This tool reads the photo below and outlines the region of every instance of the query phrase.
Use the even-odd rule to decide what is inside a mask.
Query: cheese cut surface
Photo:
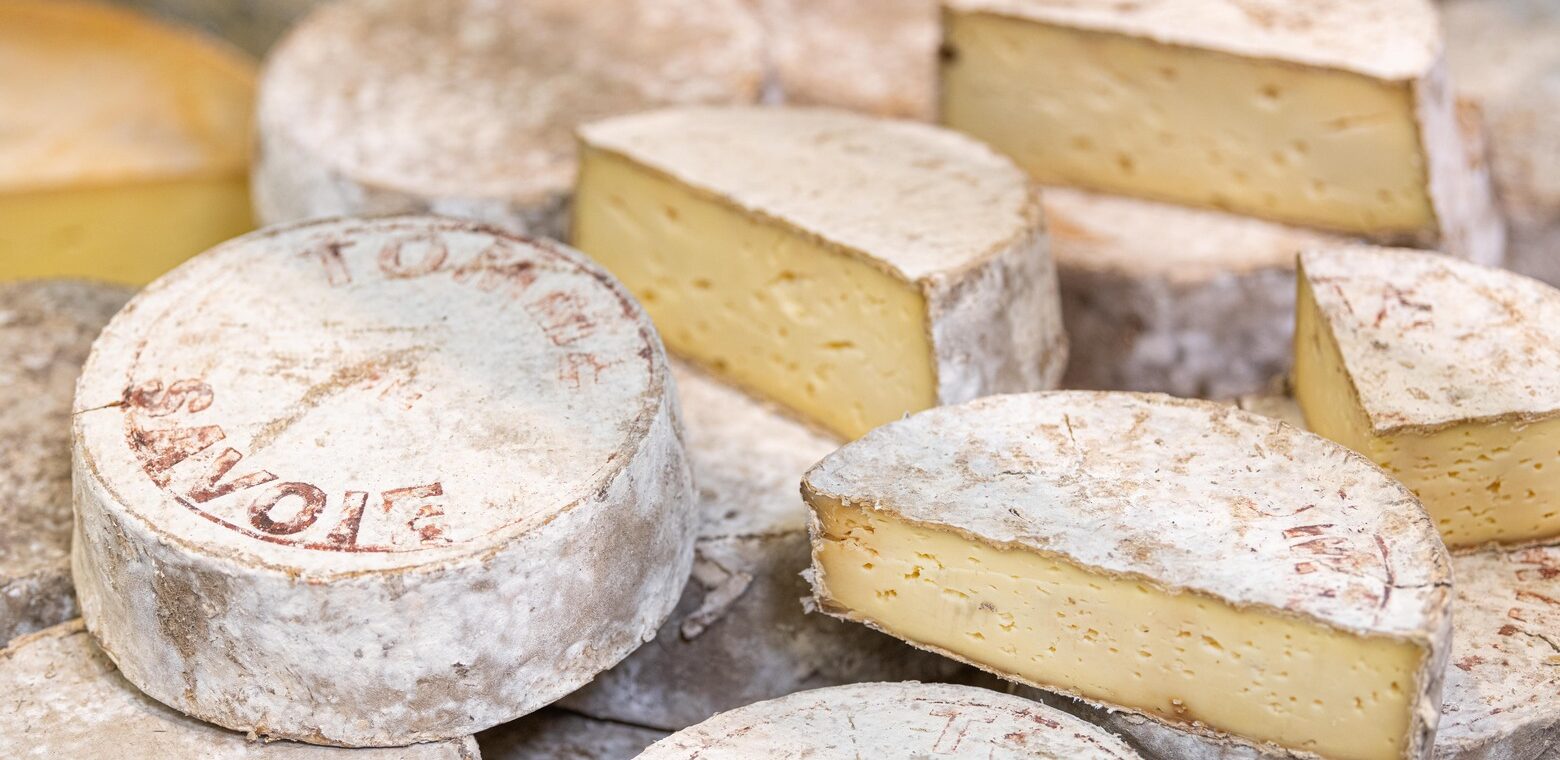
[[[928,120],[934,117],[939,29],[937,0],[745,0],[764,21],[768,50],[782,98],[788,103],[831,106],[888,116]]]
[[[0,652],[0,685],[7,697],[0,705],[0,755],[9,758],[112,757],[124,760],[164,760],[168,758],[202,758],[214,760],[475,760],[479,757],[476,742],[470,737],[394,749],[349,750],[283,742],[267,743],[189,718],[145,696],[118,673],[112,660],[98,648],[78,618],[17,640]]]
[[[1560,141],[1560,121],[1553,117],[1560,108],[1560,37],[1560,4],[1545,0],[1450,0],[1440,3],[1447,39],[1449,68],[1458,92],[1477,99],[1489,124],[1491,161],[1495,185],[1510,231],[1509,266],[1516,271],[1560,286],[1560,201]]]
[[[477,736],[483,760],[623,760],[634,757],[668,733],[617,722],[595,719],[556,708],[547,708],[517,720],[485,731]]]
[[[1553,632],[1560,627],[1560,601],[1555,594],[1555,578],[1560,577],[1560,547],[1535,547],[1508,552],[1486,552],[1454,556],[1453,645],[1443,693],[1442,715],[1436,736],[1433,756],[1438,760],[1523,760],[1542,758],[1560,747],[1560,706],[1553,698],[1560,690],[1560,643]],[[1291,753],[1223,744],[1125,713],[1112,714],[1072,700],[1062,701],[1040,695],[1064,709],[1121,735],[1152,760],[1271,760],[1296,757]],[[1255,394],[1238,399],[1240,407],[1303,427],[1304,422],[1295,399],[1283,394]]]
[[[128,289],[86,281],[47,280],[0,284],[0,387],[7,389],[0,401],[0,506],[0,645],[14,637],[65,621],[76,615],[69,561],[71,525],[70,424],[71,399],[77,377],[94,337],[130,296]]]
[[[965,665],[908,647],[888,635],[808,612],[801,601],[809,592],[801,574],[809,565],[810,549],[806,525],[807,510],[796,488],[802,474],[839,444],[692,367],[673,362],[701,520],[692,576],[676,609],[653,641],[558,704],[603,719],[667,730],[681,729],[724,711],[798,691],[847,683],[884,680],[965,680],[976,674]]]
[[[308,223],[255,233],[201,255],[145,290],[105,329],[83,371],[75,403],[76,528],[72,566],[85,621],[129,680],[154,698],[209,722],[262,735],[349,746],[386,746],[463,735],[530,712],[577,688],[647,640],[670,612],[690,569],[696,519],[673,388],[650,320],[606,273],[562,245],[531,242],[471,223],[425,216]]]
[[[12,0],[0,6],[0,101],[8,105],[0,121],[0,279],[67,276],[143,284],[203,249],[252,228],[247,187],[255,65],[237,53],[187,32],[125,10],[67,0]]]
[[[1357,455],[1318,437],[1219,405],[1154,395],[1062,392],[995,397],[921,413],[879,429],[823,460],[802,483],[814,513],[814,589],[821,608],[975,664],[1004,677],[1201,731],[1348,759],[1425,757],[1433,731],[1449,627],[1447,557],[1430,523],[1410,493]]]
[[[584,4],[571,0],[352,1],[326,6],[305,18],[269,56],[259,98],[260,151],[255,180],[256,208],[267,223],[323,216],[425,211],[492,222],[516,231],[563,236],[570,186],[577,168],[573,128],[587,121],[674,104],[750,103],[758,100],[764,71],[761,29],[741,0],[617,0]]]
[[[1322,5],[1224,0],[1052,3],[1028,3],[1009,0],[953,0],[945,5],[941,121],[993,144],[1044,182],[1221,209],[1295,224],[1432,245],[1467,235],[1475,205],[1488,204],[1488,182],[1467,166],[1458,143],[1456,117],[1440,60],[1440,38],[1433,8],[1427,0],[1376,0]]]
[[[1303,255],[1295,343],[1294,389],[1310,428],[1369,456],[1417,492],[1453,549],[1492,543],[1525,543],[1560,535],[1560,506],[1552,497],[1560,488],[1560,291],[1519,275],[1413,251],[1348,247],[1308,251]]]
[[[1065,362],[1066,348],[1038,199],[1020,170],[979,144],[935,127],[816,109],[731,108],[671,110],[601,121],[581,129],[584,156],[574,212],[573,243],[614,272],[644,303],[673,351],[839,435],[852,438],[905,412],[991,393],[1053,387]]]
[[[1138,760],[1139,756],[1118,739],[1082,721],[1031,701],[975,687],[902,682],[857,684],[803,692],[727,712],[664,739],[639,756],[640,760],[670,760],[695,757],[716,760],[757,757],[831,760],[869,756],[886,760],[907,760],[938,757],[981,757],[996,760]]]

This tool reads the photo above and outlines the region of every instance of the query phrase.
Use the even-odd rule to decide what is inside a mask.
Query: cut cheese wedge
[[[1560,645],[1553,632],[1560,629],[1560,600],[1555,591],[1555,578],[1560,577],[1560,547],[1536,547],[1509,552],[1487,552],[1454,556],[1453,645],[1444,687],[1442,713],[1434,745],[1435,760],[1489,760],[1493,758],[1540,758],[1560,744],[1560,705],[1553,696],[1560,692]],[[1071,700],[1060,700],[1036,692],[1037,697],[1128,738],[1150,760],[1288,760],[1298,755],[1269,748],[1265,750],[1227,745],[1126,713],[1111,713]],[[1240,407],[1303,427],[1300,410],[1293,398],[1282,394],[1254,394],[1238,399]]]
[[[1478,247],[1477,238],[1503,235],[1485,176],[1464,159],[1451,91],[1446,83],[1435,11],[1429,0],[1369,0],[1323,4],[1208,0],[1040,3],[1017,0],[950,0],[945,4],[941,120],[1011,155],[1042,182],[1233,211],[1293,224],[1456,250]]]
[[[252,228],[247,181],[255,71],[252,61],[214,42],[128,11],[70,0],[10,0],[0,4],[0,139],[0,279],[67,276],[144,284],[192,255]]]
[[[603,719],[666,730],[680,729],[724,711],[802,690],[855,682],[886,680],[967,680],[975,673],[965,665],[914,649],[881,633],[819,615],[809,615],[800,600],[809,593],[801,574],[810,562],[805,508],[796,487],[804,472],[839,444],[690,366],[673,363],[701,519],[692,576],[676,608],[653,641],[560,702],[563,707]]]
[[[0,389],[0,481],[0,645],[17,636],[60,623],[76,615],[69,560],[71,527],[70,410],[75,383],[93,339],[130,296],[129,289],[87,281],[41,280],[0,284]]]
[[[823,460],[803,481],[803,493],[814,511],[814,592],[820,608],[982,667],[1000,676],[1239,743],[1277,745],[1340,760],[1427,758],[1450,636],[1447,552],[1412,494],[1361,457],[1319,437],[1220,404],[1125,393],[1058,392],[1001,396],[928,411],[880,428]]]
[[[122,760],[166,760],[170,758],[198,758],[216,760],[476,760],[477,744],[470,736],[412,747],[353,751],[288,743],[267,743],[189,718],[142,694],[117,672],[114,660],[95,644],[79,618],[19,639],[0,652],[0,687],[7,697],[0,704],[0,757],[19,758],[113,757]]]
[[[674,388],[650,320],[620,285],[581,255],[560,245],[532,242],[472,223],[431,216],[304,223],[255,233],[200,255],[142,292],[105,328],[82,371],[73,420],[76,515],[72,565],[83,618],[128,679],[151,697],[208,722],[259,735],[346,746],[394,746],[467,734],[536,710],[581,686],[649,639],[670,613],[689,574],[697,523]]]
[[[1560,536],[1560,364],[1560,291],[1522,276],[1415,251],[1344,247],[1307,251],[1301,258],[1293,387],[1310,429],[1367,455],[1416,491],[1452,549],[1495,543],[1521,544]]]
[[[838,759],[868,757],[883,760],[915,760],[932,757],[977,757],[997,760],[1139,760],[1139,756],[1117,738],[1076,718],[1027,700],[974,687],[906,682],[858,684],[804,692],[724,713],[654,744],[638,760],[680,760],[697,757],[712,760],[738,760],[757,757]]]
[[[850,439],[908,412],[991,393],[1054,387],[1067,354],[1039,202],[1022,171],[969,138],[933,127],[817,109],[730,108],[669,110],[596,122],[582,129],[583,159],[574,212],[573,243],[617,275],[647,307],[671,350],[833,432]]]
[[[265,224],[321,216],[424,212],[479,219],[521,232],[562,237],[576,161],[573,128],[583,122],[677,103],[749,103],[758,100],[764,69],[760,26],[741,0],[452,0],[331,3],[306,17],[269,55],[259,98],[260,149],[255,178],[256,208]]]
[[[781,96],[788,103],[839,107],[886,116],[931,119],[934,115],[938,40],[938,5],[936,0],[746,0],[764,22],[768,50]]]
[[[1517,271],[1560,286],[1560,198],[1560,124],[1560,46],[1560,4],[1549,0],[1444,0],[1440,5],[1446,30],[1448,63],[1458,92],[1479,101],[1491,132],[1490,158],[1496,191],[1510,232],[1509,266]]]

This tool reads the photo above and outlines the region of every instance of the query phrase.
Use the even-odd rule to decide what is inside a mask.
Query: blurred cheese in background
[[[247,183],[255,73],[253,63],[234,50],[126,10],[61,0],[12,0],[0,4],[0,163],[0,279],[47,276],[83,276],[134,284],[145,283],[192,255],[252,227]]]
[[[1451,72],[1457,92],[1480,102],[1490,133],[1492,166],[1496,189],[1509,226],[1508,267],[1560,286],[1560,3],[1553,0],[1455,0],[1441,4]]]
[[[738,0],[429,0],[341,0],[310,14],[272,51],[263,73],[258,110],[260,148],[255,175],[256,211],[266,224],[321,216],[423,212],[477,219],[523,233],[561,236],[576,167],[574,127],[587,121],[674,104],[729,104],[757,102],[764,77],[762,35],[756,19]]]
[[[1498,247],[1502,229],[1490,206],[1488,181],[1466,159],[1452,94],[1444,72],[1437,17],[1428,0],[1384,0],[1322,4],[1251,0],[1186,0],[1176,3],[1025,3],[1012,0],[951,0],[944,15],[940,119],[1007,152],[1042,182],[1226,210],[1288,223],[1448,250]]]

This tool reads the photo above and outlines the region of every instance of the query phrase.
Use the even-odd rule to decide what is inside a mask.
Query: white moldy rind
[[[320,216],[428,212],[479,219],[516,231],[561,237],[575,168],[573,127],[587,121],[676,103],[753,103],[759,96],[763,75],[762,37],[757,21],[739,0],[617,0],[582,3],[572,0],[349,0],[322,7],[304,19],[270,54],[261,83],[258,112],[260,143],[253,179],[257,211],[265,224]]]
[[[1560,109],[1560,4],[1551,0],[1451,0],[1440,5],[1446,30],[1448,63],[1456,90],[1479,101],[1489,126],[1494,183],[1510,232],[1509,266],[1520,272],[1560,286],[1560,170],[1560,121],[1554,116]]]
[[[528,241],[473,223],[424,216],[322,222],[264,230],[204,253],[145,290],[105,329],[83,371],[76,398],[74,572],[85,621],[127,678],[153,697],[203,720],[260,735],[351,746],[397,745],[470,733],[535,710],[575,689],[646,641],[670,612],[691,567],[696,516],[672,381],[651,322],[619,285],[583,256],[560,245]]]
[[[867,756],[882,760],[909,760],[936,756],[989,758],[996,760],[1139,760],[1139,756],[1114,736],[1073,717],[1031,701],[975,687],[903,682],[847,685],[799,693],[725,713],[663,739],[638,757],[642,760],[681,760],[694,757],[721,760],[758,757],[787,758],[818,758],[822,760]]]
[[[477,743],[470,737],[395,749],[350,750],[284,742],[268,743],[191,719],[145,696],[118,674],[112,661],[97,647],[79,619],[26,636],[0,652],[0,689],[7,695],[0,703],[0,755],[9,758],[80,758],[113,757],[122,760],[166,760],[170,758],[197,758],[218,760],[478,760]]]
[[[1560,290],[1520,275],[1417,251],[1351,246],[1307,250],[1300,258],[1300,266],[1340,352],[1344,364],[1375,434],[1383,435],[1408,429],[1429,430],[1465,421],[1510,418],[1534,422],[1560,413]]]
[[[788,103],[831,106],[887,116],[931,120],[934,115],[936,70],[939,35],[938,3],[934,0],[744,0],[762,19],[768,43],[766,47],[780,96]]]
[[[39,280],[0,284],[0,388],[6,389],[0,396],[0,645],[14,637],[65,621],[76,614],[69,564],[71,517],[69,417],[73,387],[94,337],[131,295],[130,289],[85,281]]]
[[[1560,572],[1560,547],[1536,547],[1514,551],[1467,554],[1451,557],[1454,579],[1452,650],[1443,691],[1443,703],[1433,756],[1437,760],[1537,760],[1560,748],[1560,654],[1560,597],[1555,588]],[[1074,701],[1020,688],[1014,690],[1041,699],[1120,734],[1151,760],[1287,760],[1294,755],[1215,742],[1135,715],[1110,712]],[[1297,403],[1285,394],[1262,394],[1240,398],[1239,406],[1303,427]]]
[[[482,760],[623,760],[635,756],[668,733],[606,720],[600,720],[554,708],[547,708],[507,724],[485,731],[476,737],[482,752]]]
[[[1055,387],[1065,366],[1067,349],[1040,202],[1027,176],[1007,159],[968,137],[926,124],[879,119],[826,109],[786,108],[683,108],[610,119],[581,127],[580,138],[589,148],[615,154],[723,200],[750,216],[786,226],[917,285],[926,298],[940,403],[954,403],[996,392]]]
[[[952,530],[992,545],[1058,555],[1094,571],[1145,579],[1164,589],[1205,593],[1233,605],[1269,608],[1357,634],[1414,641],[1428,649],[1417,680],[1409,757],[1423,757],[1434,729],[1450,633],[1448,556],[1434,528],[1412,493],[1355,453],[1319,437],[1222,404],[1143,394],[1066,391],[990,397],[958,406],[929,410],[879,428],[820,462],[803,480],[803,491],[856,507],[884,511],[909,522]],[[845,619],[860,619],[833,602],[826,577],[815,571],[814,592],[821,608]],[[816,552],[823,538],[814,514],[812,532]],[[1314,550],[1322,539],[1328,547],[1325,559]]]
[[[1294,257],[1305,248],[1345,240],[1334,236],[1226,213],[1048,186],[1042,195],[1059,276],[1063,315],[1072,348],[1064,383],[1067,387],[1107,390],[1161,391],[1184,397],[1219,397],[1255,390],[1289,366],[1294,307]]]
[[[562,706],[596,717],[672,731],[706,719],[716,713],[801,690],[862,681],[909,679],[944,680],[969,673],[969,669],[953,661],[919,652],[884,634],[805,611],[807,584],[801,575],[811,561],[806,512],[796,486],[802,474],[839,444],[691,368],[674,364],[702,520],[692,577],[676,609],[653,641],[561,702]]]
[[[1505,250],[1505,227],[1494,202],[1489,173],[1482,152],[1472,157],[1465,148],[1465,126],[1446,76],[1441,31],[1435,8],[1428,0],[1358,0],[1354,2],[1296,3],[1285,0],[1146,0],[1126,3],[1097,0],[1078,2],[1027,2],[1023,0],[945,0],[944,7],[954,13],[989,13],[1261,59],[1356,73],[1388,82],[1405,84],[1410,88],[1435,225],[1405,238],[1384,241],[1451,251],[1488,264],[1500,264]]]

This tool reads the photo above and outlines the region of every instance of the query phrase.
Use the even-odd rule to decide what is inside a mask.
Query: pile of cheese
[[[0,225],[0,455],[0,646],[0,756],[282,757],[533,758],[962,757],[1127,760],[1407,760],[1544,757],[1560,744],[1560,290],[1493,266],[1553,263],[1555,126],[1516,104],[1515,76],[1544,92],[1560,69],[1560,16],[1533,1],[1296,3],[1279,0],[828,0],[286,0],[120,0],[134,10],[70,0],[0,0],[0,101]],[[1262,387],[1282,374],[1282,392],[1218,402]]]

